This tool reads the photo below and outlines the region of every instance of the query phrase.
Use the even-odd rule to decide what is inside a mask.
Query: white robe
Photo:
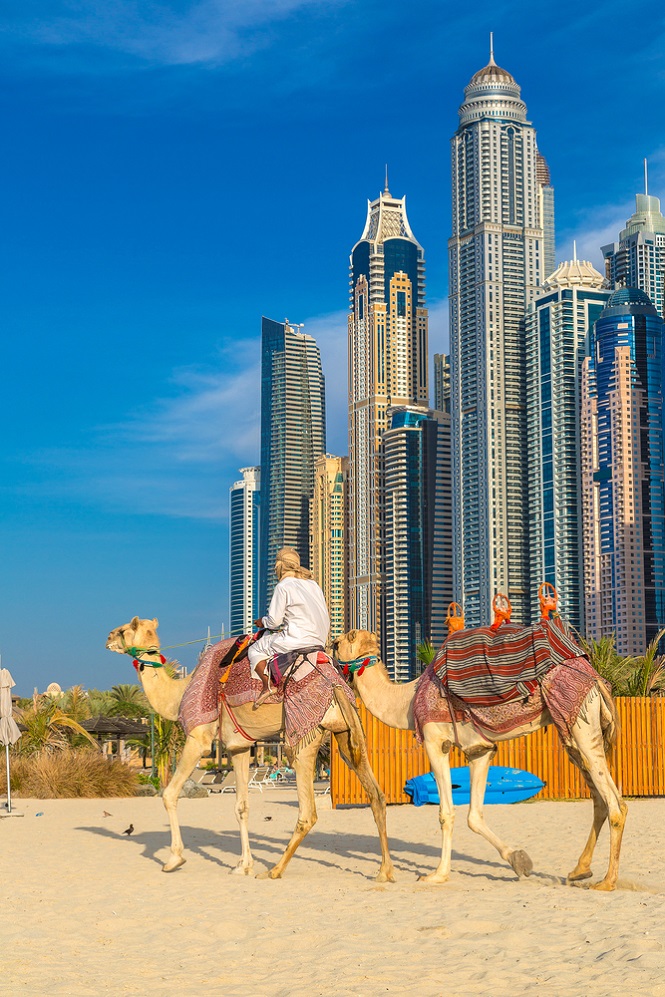
[[[256,666],[259,662],[276,654],[313,646],[325,647],[330,629],[330,619],[322,590],[314,580],[285,577],[275,587],[268,612],[262,619],[262,625],[268,630],[279,630],[275,633],[266,633],[247,650],[253,674],[256,678]],[[299,678],[312,668],[299,669]]]

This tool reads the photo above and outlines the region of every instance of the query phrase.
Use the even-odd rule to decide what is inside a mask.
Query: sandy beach
[[[590,802],[545,802],[487,808],[491,822],[509,842],[527,848],[535,864],[531,879],[519,882],[488,845],[465,827],[466,807],[458,807],[451,881],[442,887],[416,883],[417,874],[432,870],[440,847],[436,807],[390,807],[388,827],[397,875],[396,884],[378,885],[371,880],[378,868],[378,844],[368,809],[331,810],[329,797],[319,797],[319,822],[293,860],[282,881],[265,881],[228,875],[240,854],[233,795],[180,801],[180,812],[188,862],[170,876],[160,872],[170,837],[161,799],[14,801],[23,816],[0,820],[3,895],[0,993],[9,995],[212,994],[226,997],[405,994],[500,997],[533,992],[558,997],[596,997],[618,994],[665,996],[665,850],[663,846],[665,800],[632,800],[625,837],[619,890],[610,895],[562,885],[586,838],[591,818]],[[273,862],[280,853],[296,820],[295,792],[289,788],[251,795],[250,831],[257,872]],[[607,831],[602,835],[594,870],[599,879],[607,861]],[[132,822],[136,830],[130,838],[120,833]]]

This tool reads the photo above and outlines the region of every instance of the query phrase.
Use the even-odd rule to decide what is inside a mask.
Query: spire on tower
[[[644,159],[644,179],[645,195],[648,195],[648,164],[646,156]]]
[[[495,65],[494,54],[493,36],[493,32],[490,32],[490,54],[489,65]]]
[[[573,259],[576,263],[577,259],[577,253],[576,240],[574,240],[573,245]]]
[[[386,196],[390,196],[388,180],[388,164],[385,164],[385,182],[384,193]]]

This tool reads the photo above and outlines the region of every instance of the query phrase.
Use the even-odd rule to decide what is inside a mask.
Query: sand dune
[[[418,884],[415,876],[434,867],[440,846],[437,813],[434,807],[390,807],[388,828],[399,881],[379,886],[371,881],[378,868],[378,844],[370,812],[363,809],[331,811],[329,798],[319,798],[319,823],[294,858],[283,881],[264,881],[227,875],[240,856],[233,795],[179,803],[188,863],[173,875],[160,873],[170,837],[166,817],[159,799],[14,801],[25,816],[0,820],[0,850],[4,900],[1,918],[0,994],[59,995],[141,994],[301,997],[391,994],[501,997],[533,992],[551,997],[605,997],[617,994],[665,996],[665,850],[663,846],[665,799],[630,802],[619,891],[610,895],[562,885],[589,832],[591,803],[540,803],[488,808],[490,820],[506,839],[529,850],[536,871],[528,881],[518,881],[489,845],[466,829],[464,807],[457,809],[452,878],[444,887]],[[257,872],[280,855],[297,816],[294,791],[271,790],[251,797],[250,830]],[[607,832],[601,838],[595,870],[599,879],[607,861]],[[120,833],[132,822],[136,830],[130,838]]]

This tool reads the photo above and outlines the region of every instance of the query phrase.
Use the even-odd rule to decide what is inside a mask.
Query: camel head
[[[380,658],[380,652],[378,640],[376,633],[363,630],[352,630],[337,637],[333,642],[333,656],[342,664],[366,657],[373,656]]]
[[[133,648],[145,650],[158,650],[160,645],[157,633],[158,619],[141,619],[136,616],[130,622],[111,631],[107,639],[106,648],[116,653],[126,653],[129,648]]]

